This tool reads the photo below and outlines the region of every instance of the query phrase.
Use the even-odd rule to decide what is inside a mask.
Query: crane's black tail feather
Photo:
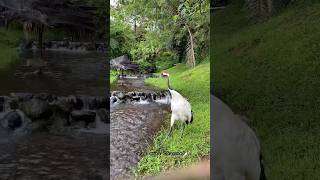
[[[260,165],[261,169],[260,176],[260,180],[267,180],[266,177],[264,169],[264,166],[262,160],[262,156],[260,153]]]
[[[191,116],[190,125],[193,121],[193,111],[191,109]]]

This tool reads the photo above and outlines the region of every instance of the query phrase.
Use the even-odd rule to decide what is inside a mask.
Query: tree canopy
[[[126,54],[139,64],[142,70],[152,72],[161,69],[169,67],[178,62],[185,62],[193,67],[208,55],[207,51],[209,46],[209,1],[185,0],[160,0],[156,1],[138,0],[118,0],[116,6],[111,7],[110,37],[111,57],[117,57],[121,55]]]

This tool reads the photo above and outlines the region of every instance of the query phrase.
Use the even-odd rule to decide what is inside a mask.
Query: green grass
[[[267,178],[273,180],[316,179],[320,178],[320,146],[320,110],[320,100],[319,96],[320,86],[320,4],[314,4],[310,6],[302,5],[289,7],[281,13],[264,23],[254,25],[247,22],[241,4],[236,3],[223,10],[217,11],[212,17],[212,41],[211,45],[212,67],[212,89],[214,94],[222,99],[238,113],[246,115],[250,120],[249,125],[255,129],[261,143],[266,169]]]
[[[0,28],[0,66],[4,66],[17,59],[18,56],[16,48],[18,45],[18,43],[21,39],[23,35],[21,31],[15,30],[10,29],[8,30],[4,28]]]
[[[171,86],[190,101],[194,115],[194,123],[186,127],[183,137],[179,129],[174,131],[173,136],[162,145],[167,148],[166,151],[173,152],[179,152],[188,153],[185,157],[177,156],[153,155],[148,152],[140,162],[138,167],[135,170],[135,175],[139,177],[147,175],[155,175],[172,168],[183,167],[198,162],[201,158],[209,156],[210,148],[210,101],[209,97],[210,91],[210,63],[206,63],[197,66],[193,69],[189,69],[183,64],[179,64],[176,66],[167,70],[170,74]],[[167,134],[169,128],[168,125],[170,121],[170,115],[166,119],[167,125],[156,135],[154,143],[149,150],[154,152]],[[165,89],[166,89],[166,81],[163,77],[159,79],[147,79],[145,83]]]
[[[117,78],[117,74],[115,70],[114,72],[113,69],[110,73],[110,84],[114,83],[115,82]]]
[[[117,72],[113,70],[111,70],[110,73],[110,82],[109,80],[110,89],[112,89],[116,86],[117,78]]]

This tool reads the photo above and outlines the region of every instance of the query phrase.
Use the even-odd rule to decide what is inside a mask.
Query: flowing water
[[[169,111],[167,101],[160,99],[157,101],[152,102],[140,101],[133,103],[124,103],[113,106],[111,106],[110,117],[111,118],[110,131],[110,170],[111,179],[116,179],[120,178],[125,179],[132,177],[132,172],[133,170],[141,159],[147,152],[148,145],[152,143],[154,135],[161,127],[164,124],[166,115]],[[158,90],[145,86],[143,78],[125,78],[117,81],[117,85],[113,90],[122,91],[136,91],[143,92],[158,91]]]
[[[35,51],[27,51],[21,55],[20,59],[8,65],[9,66],[0,67],[0,95],[7,95],[12,92],[18,92],[41,93],[45,92],[58,95],[62,95],[81,94],[99,96],[105,96],[107,90],[106,81],[107,69],[106,65],[107,63],[106,54],[94,52],[76,51],[46,51],[43,58],[39,58],[39,54]]]
[[[0,179],[24,180],[28,179],[32,180],[61,179],[65,180],[74,179],[92,180],[109,179],[109,142],[109,124],[98,122],[95,129],[88,130],[84,129],[75,133],[67,134],[53,134],[48,131],[43,130],[25,134],[20,134],[15,131],[10,130],[0,127]],[[44,92],[61,96],[72,95],[82,95],[105,96],[107,91],[106,80],[106,55],[100,53],[55,51],[46,51],[43,60],[36,53],[30,52],[24,53],[20,59],[4,67],[0,67],[0,95],[8,95],[12,92],[17,92],[40,93]]]
[[[157,87],[153,87],[147,86],[144,84],[144,78],[140,76],[128,76],[130,77],[122,78],[118,79],[117,82],[116,86],[111,87],[111,91],[121,91],[128,92],[133,91],[146,92],[144,93],[158,91],[160,90],[155,88]]]

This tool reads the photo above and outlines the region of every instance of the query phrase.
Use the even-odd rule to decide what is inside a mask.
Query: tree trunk
[[[273,9],[273,5],[272,0],[267,0],[267,2],[269,17],[272,13]]]
[[[38,32],[38,41],[40,52],[41,59],[43,56],[43,37],[44,25],[40,25],[38,29],[39,29]]]
[[[136,33],[137,30],[136,17],[134,17],[134,28],[135,36],[137,32]]]
[[[191,56],[192,67],[195,67],[195,57],[194,46],[193,37],[190,29],[188,25],[186,23],[186,27],[189,33],[190,42],[190,46]]]

